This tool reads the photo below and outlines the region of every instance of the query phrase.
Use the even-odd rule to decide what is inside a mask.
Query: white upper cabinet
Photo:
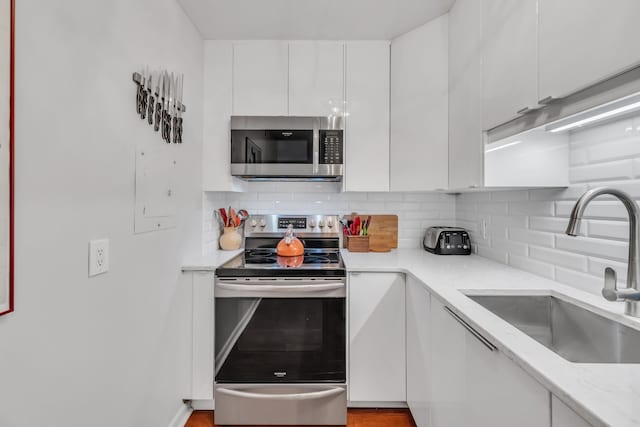
[[[391,44],[391,116],[390,187],[392,191],[424,191],[447,188],[448,184],[448,16],[444,15],[393,40]]]
[[[540,97],[562,97],[627,69],[640,63],[640,4],[639,0],[619,0],[597,1],[571,0],[539,0],[539,51]]]
[[[346,166],[344,187],[346,191],[389,191],[389,82],[390,52],[389,42],[383,41],[348,42],[345,47],[346,55],[346,103],[345,158]]]
[[[281,41],[246,41],[246,42],[233,42],[233,115],[259,115],[286,116],[288,112],[288,43]]]
[[[326,116],[343,112],[344,108],[344,44],[340,42],[308,41],[291,42],[289,46],[289,116]]]
[[[231,176],[230,167],[230,116],[232,115],[233,47],[230,41],[205,41],[204,48],[203,110],[203,145],[202,149],[203,185],[203,191],[240,191],[245,183]]]
[[[457,0],[449,12],[449,189],[473,188],[482,186],[483,127],[482,122],[482,65],[481,61],[482,35],[482,24],[479,18],[482,13],[482,3],[477,0]]]
[[[537,0],[482,0],[483,10],[482,14],[483,30],[483,122],[485,130],[506,122],[517,117],[520,111],[537,107],[538,103],[537,29]]]

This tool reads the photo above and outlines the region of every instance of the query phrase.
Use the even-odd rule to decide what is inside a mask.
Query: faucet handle
[[[602,292],[604,298],[610,301],[640,301],[640,291],[633,288],[628,288],[618,289],[616,281],[616,272],[612,268],[608,267],[605,270],[604,279],[605,283]]]
[[[619,301],[624,300],[618,292],[617,287],[617,277],[616,273],[614,269],[610,267],[606,267],[604,274],[604,287],[602,290],[602,294],[604,298],[610,301]]]

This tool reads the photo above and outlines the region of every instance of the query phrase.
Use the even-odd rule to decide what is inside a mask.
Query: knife
[[[154,72],[150,72],[147,88],[148,96],[148,101],[147,120],[149,125],[153,125],[153,121],[155,101],[154,94],[153,86],[154,76]]]
[[[164,139],[167,143],[171,143],[171,116],[172,94],[173,89],[172,86],[172,77],[165,71],[165,105],[163,125],[164,135]]]
[[[144,67],[143,74],[142,96],[141,103],[141,107],[140,116],[143,121],[146,117],[147,111],[148,96],[150,85],[150,77],[147,65]]]
[[[156,91],[156,101],[155,110],[154,127],[154,131],[159,131],[162,118],[162,102],[163,84],[162,73],[163,72],[159,71],[157,76]]]
[[[137,86],[136,103],[136,108],[137,114],[141,115],[142,109],[142,99],[143,95],[144,77],[144,69],[140,74],[140,81],[136,82]]]
[[[184,74],[181,74],[178,81],[177,90],[177,109],[176,116],[177,114],[175,134],[176,140],[173,142],[182,143],[182,107],[183,94]]]
[[[172,115],[173,115],[172,126],[172,140],[173,144],[178,143],[178,120],[177,116],[179,107],[177,99],[178,93],[178,76],[176,73],[175,77],[172,72],[173,92]]]

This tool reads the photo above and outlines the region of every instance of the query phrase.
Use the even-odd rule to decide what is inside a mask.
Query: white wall
[[[292,213],[299,214],[333,214],[342,215],[357,212],[363,214],[397,214],[399,218],[399,248],[421,248],[423,233],[429,225],[449,225],[454,224],[455,196],[437,193],[385,192],[339,192],[340,184],[330,183],[265,183],[251,182],[247,192],[240,193],[226,192],[206,192],[204,196],[203,211],[203,250],[205,254],[218,248],[219,225],[214,216],[214,211],[219,208],[231,205],[234,209],[246,209],[252,214]]]
[[[189,292],[178,285],[182,257],[187,249],[200,247],[201,221],[202,40],[175,0],[64,0],[21,0],[17,2],[16,171],[16,312],[0,318],[0,425],[4,427],[34,426],[151,427],[166,426],[181,405],[188,375],[183,352],[190,347],[190,337],[185,337]],[[167,146],[179,160],[177,229],[133,235],[134,195],[134,147],[164,144],[134,113],[135,88],[130,74],[145,64],[185,72],[185,117],[184,144]],[[105,275],[87,278],[87,251],[89,239],[108,237],[111,243],[111,271]]]
[[[464,194],[456,199],[456,212],[457,224],[470,230],[474,249],[482,256],[598,294],[603,284],[603,270],[607,265],[616,269],[619,281],[626,281],[626,271],[628,224],[626,211],[621,203],[610,197],[600,197],[587,208],[579,237],[571,237],[564,234],[572,207],[579,196],[586,190],[601,186],[611,186],[630,193],[636,200],[640,200],[640,116],[573,132],[570,135],[570,187],[562,190],[537,190]],[[486,239],[482,237],[482,221],[487,223]]]

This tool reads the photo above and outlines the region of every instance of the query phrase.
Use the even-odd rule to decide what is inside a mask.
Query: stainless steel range
[[[265,215],[249,217],[245,227],[245,251],[216,270],[215,295],[215,385],[216,423],[223,425],[346,425],[346,302],[345,269],[339,251],[340,228],[337,216],[315,215]],[[299,257],[279,257],[275,249],[286,229],[291,226],[305,246],[304,255]]]

